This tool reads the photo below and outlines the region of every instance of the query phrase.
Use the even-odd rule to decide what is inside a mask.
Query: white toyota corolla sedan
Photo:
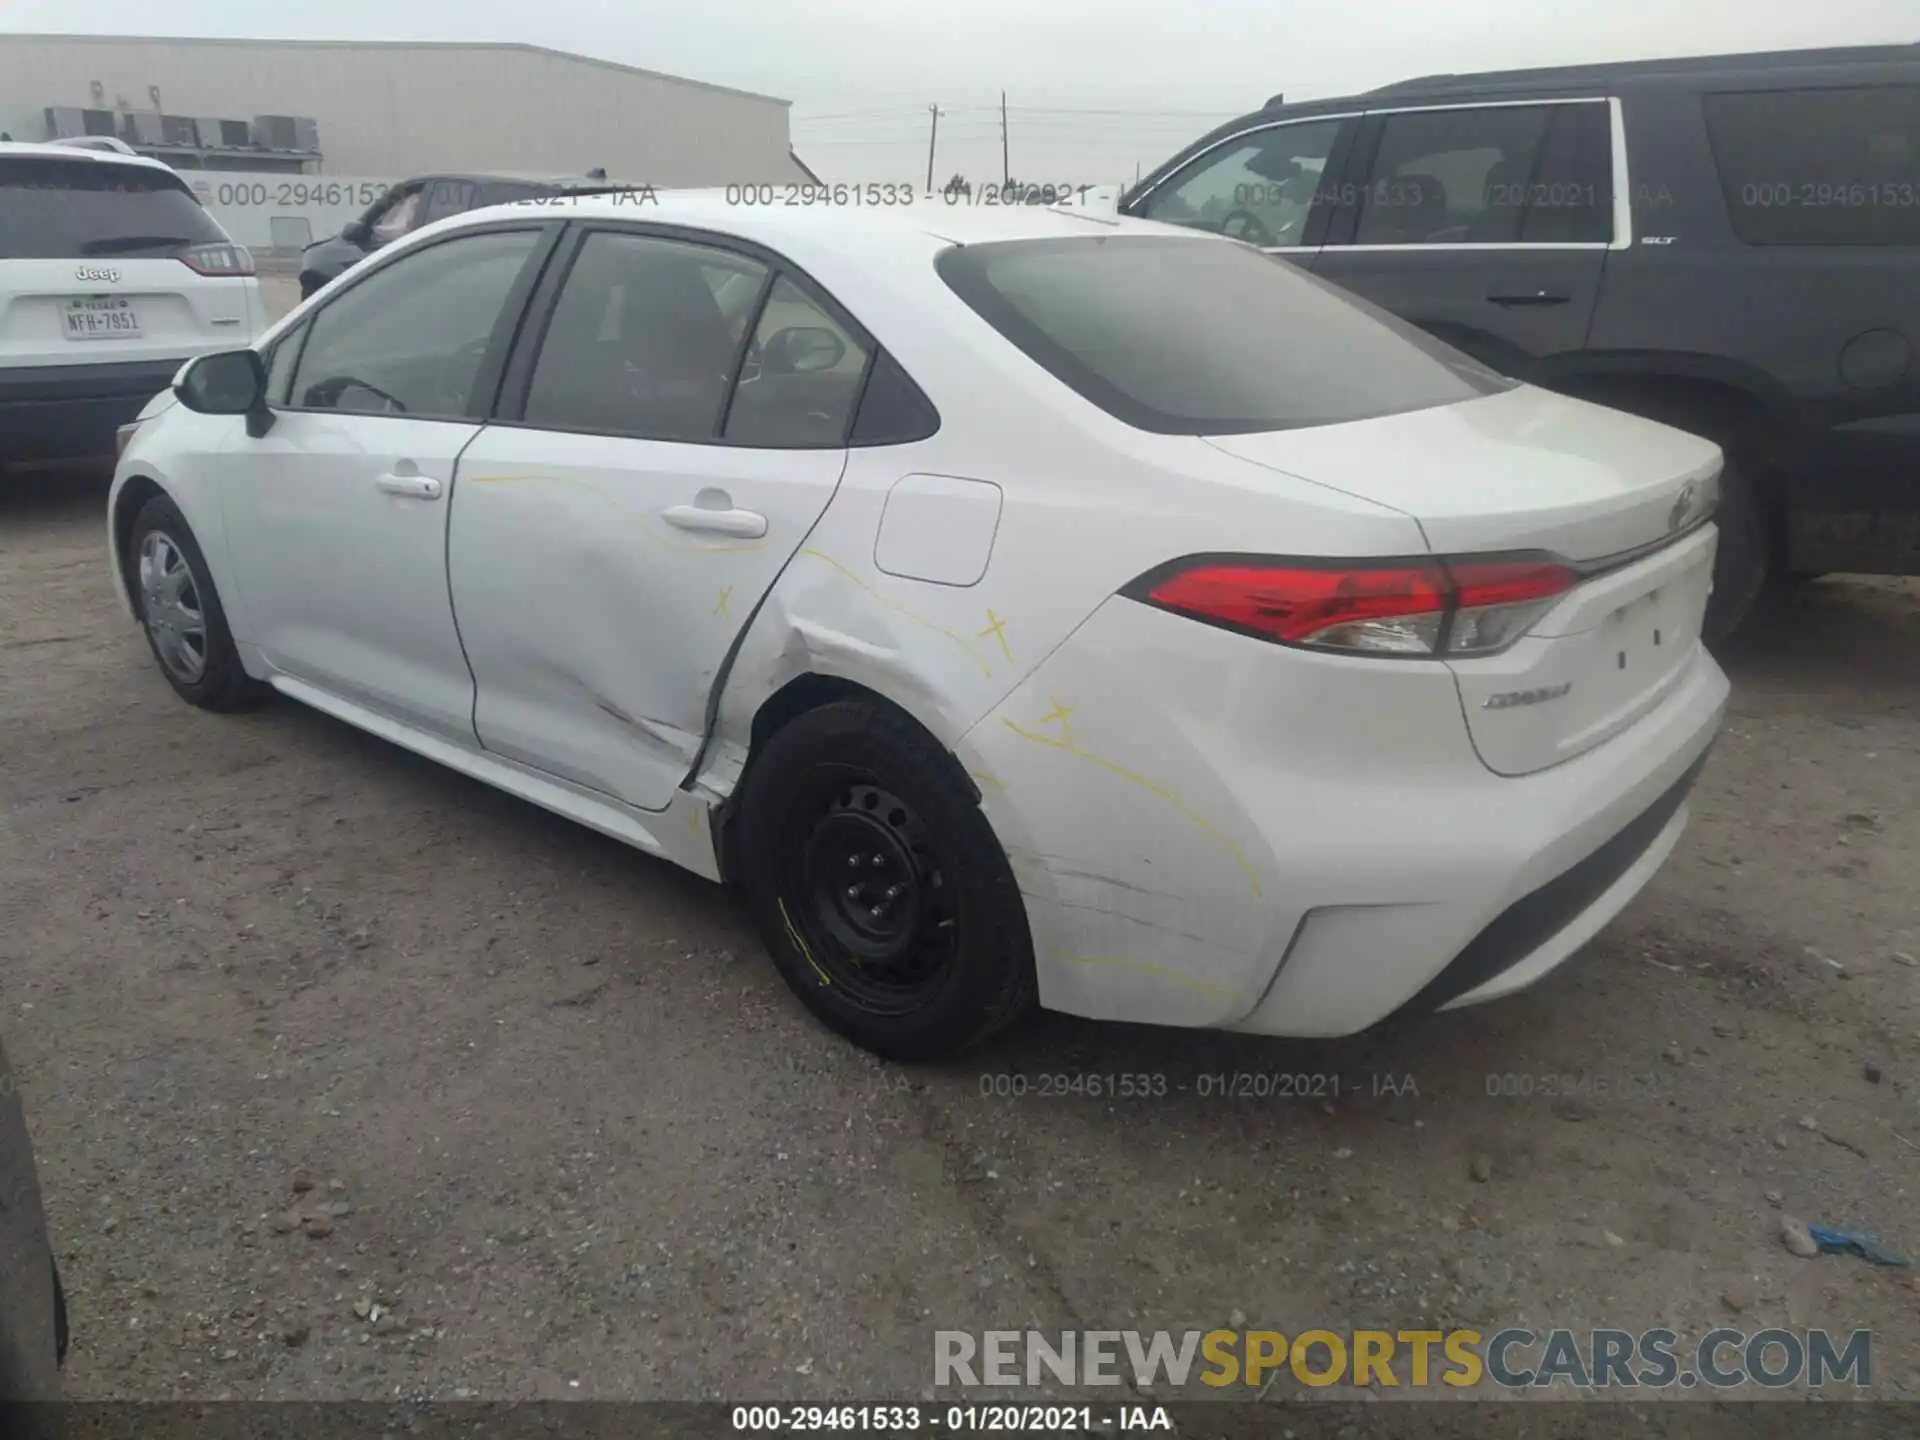
[[[883,1055],[930,1058],[983,1039],[1036,1004],[1088,1016],[1286,1035],[1349,1034],[1393,1014],[1483,1001],[1532,983],[1583,945],[1648,882],[1675,844],[1728,687],[1698,638],[1716,538],[1717,448],[1678,431],[1510,381],[1293,267],[1221,237],[1037,207],[743,207],[706,195],[593,197],[468,213],[397,243],[299,307],[252,348],[191,361],[128,437],[109,500],[113,572],[170,685],[192,704],[227,711],[274,690],[708,877],[741,886],[784,978],[820,1019]]]

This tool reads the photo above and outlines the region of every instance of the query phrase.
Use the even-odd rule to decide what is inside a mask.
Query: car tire
[[[1722,646],[1732,640],[1750,618],[1768,587],[1774,559],[1774,544],[1763,496],[1750,466],[1729,451],[1721,479],[1721,500],[1715,518],[1719,533],[1712,592],[1703,622],[1703,636],[1709,646]]]
[[[737,797],[738,875],[767,948],[788,985],[821,1022],[884,1059],[930,1061],[961,1054],[1016,1022],[1036,1007],[1036,984],[1028,921],[1013,872],[971,785],[949,752],[907,715],[881,702],[845,699],[805,712],[774,733],[753,757]]]
[[[204,555],[182,513],[168,495],[149,498],[136,517],[130,539],[131,591],[138,616],[156,660],[174,691],[193,705],[224,713],[248,708],[270,695],[270,688],[248,676],[240,660]]]

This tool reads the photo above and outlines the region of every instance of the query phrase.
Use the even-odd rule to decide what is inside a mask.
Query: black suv
[[[1120,199],[1123,213],[1213,230],[1262,246],[1400,315],[1509,375],[1676,425],[1720,442],[1728,459],[1710,637],[1724,637],[1745,618],[1769,581],[1836,571],[1920,574],[1920,206],[1920,45],[1784,52],[1421,78],[1346,99],[1270,106],[1219,127],[1155,170]]]
[[[301,294],[304,299],[379,248],[427,224],[474,209],[562,193],[606,188],[604,171],[580,176],[534,177],[498,174],[445,174],[416,177],[396,184],[337,235],[308,246],[303,252],[300,273]]]

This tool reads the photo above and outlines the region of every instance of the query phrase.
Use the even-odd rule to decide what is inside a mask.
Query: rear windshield
[[[84,160],[32,157],[0,158],[0,259],[29,259],[167,255],[196,244],[226,242],[228,238],[175,175],[144,166]]]
[[[1136,429],[1172,434],[1244,433],[1326,425],[1450,404],[1511,388],[1514,384],[1413,327],[1261,250],[1213,239],[1128,235],[989,243],[948,249],[935,262],[946,283],[1005,338],[1082,396]]]

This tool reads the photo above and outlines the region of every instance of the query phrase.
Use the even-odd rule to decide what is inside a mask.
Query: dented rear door
[[[701,748],[710,693],[742,628],[830,501],[846,464],[845,433],[866,372],[867,349],[854,333],[765,261],[723,249],[605,226],[572,241],[538,355],[508,379],[503,421],[488,426],[461,457],[449,522],[449,573],[456,620],[476,685],[475,728],[485,749],[641,809],[664,809]]]

